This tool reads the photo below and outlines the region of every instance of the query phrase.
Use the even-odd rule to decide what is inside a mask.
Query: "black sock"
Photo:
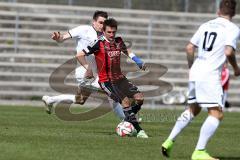
[[[127,108],[123,108],[123,112],[124,112],[126,118],[125,119],[129,117],[132,112],[133,114],[132,107],[125,107]],[[127,121],[126,119],[125,121]]]
[[[125,115],[125,119],[124,120],[133,124],[134,127],[137,131],[137,133],[141,130],[143,129],[140,127],[135,115],[135,114],[132,109],[132,107],[127,107],[129,108],[124,108],[123,110]]]
[[[142,130],[142,129],[139,124],[138,122],[131,122],[136,130],[137,132],[137,133]]]
[[[133,113],[137,114],[141,108],[142,104],[141,105],[139,104],[135,104],[132,108]]]

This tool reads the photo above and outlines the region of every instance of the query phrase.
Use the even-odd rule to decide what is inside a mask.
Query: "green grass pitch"
[[[0,106],[0,160],[107,160],[166,160],[161,154],[160,148],[163,141],[168,135],[174,124],[176,118],[180,112],[173,110],[146,110],[142,111],[141,115],[144,121],[142,125],[145,130],[149,135],[150,139],[139,139],[131,137],[124,138],[118,137],[115,133],[115,128],[119,121],[112,113],[108,114],[101,118],[87,122],[67,122],[59,120],[55,115],[47,115],[42,107],[38,107]],[[225,113],[225,119],[210,142],[207,149],[211,155],[218,157],[222,160],[240,160],[240,113]],[[183,133],[178,138],[173,149],[171,160],[189,160],[197,142],[198,134],[202,123],[207,114],[205,111],[199,117],[195,119],[189,127],[185,129]]]

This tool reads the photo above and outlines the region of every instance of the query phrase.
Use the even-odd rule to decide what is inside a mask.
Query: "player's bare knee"
[[[208,114],[216,118],[221,121],[222,121],[224,117],[223,113],[220,113],[216,114]]]
[[[83,105],[86,101],[86,99],[76,98],[75,103],[76,104],[78,104]]]
[[[82,102],[76,102],[76,104],[84,105],[85,101],[80,101]]]
[[[145,100],[141,99],[139,100],[135,100],[135,103],[138,105],[142,105],[144,101]]]
[[[142,93],[138,93],[134,95],[134,99],[137,104],[142,105],[144,101],[144,95]]]
[[[129,98],[125,97],[122,101],[122,103],[121,103],[124,108],[129,107],[130,107],[130,102]]]
[[[209,115],[214,117],[220,120],[220,121],[223,120],[224,116],[222,109],[223,108],[218,107],[214,107],[212,108],[208,108],[208,111]]]
[[[189,110],[193,115],[194,117],[198,115],[201,111],[201,107],[196,103],[192,103],[194,104],[190,104]]]
[[[77,94],[76,96],[75,94],[75,104],[78,104],[83,105],[86,101],[88,98],[88,96],[85,96],[81,94]]]
[[[224,117],[224,115],[222,111],[219,115],[219,120],[222,121]]]

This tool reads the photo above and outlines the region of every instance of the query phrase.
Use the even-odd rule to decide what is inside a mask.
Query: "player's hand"
[[[147,67],[145,63],[143,62],[139,63],[136,63],[139,68],[140,69],[145,71]]]
[[[60,32],[53,32],[51,36],[52,39],[56,41],[59,41],[61,36]]]
[[[236,76],[240,76],[240,68],[238,68],[234,70],[234,75]]]
[[[144,71],[148,70],[148,66],[144,63],[143,63],[140,69]]]
[[[87,70],[85,73],[85,77],[86,79],[90,79],[94,78],[92,70]]]

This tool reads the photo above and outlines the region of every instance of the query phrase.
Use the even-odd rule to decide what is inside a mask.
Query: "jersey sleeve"
[[[239,38],[240,34],[240,31],[238,27],[237,28],[229,30],[229,32],[227,34],[227,38],[225,44],[226,46],[230,46],[234,48],[236,51],[237,46],[237,42]]]
[[[84,54],[88,56],[89,55],[97,53],[99,51],[100,45],[101,40],[96,40],[96,41],[83,49],[83,52],[86,53]]]
[[[71,29],[67,32],[70,34],[71,38],[77,38],[82,37],[82,36],[85,32],[85,26],[80,26],[76,27],[72,29]]]
[[[203,27],[200,26],[191,39],[190,42],[194,45],[198,47],[199,47],[199,45],[201,37],[201,32],[202,34],[201,28]]]

